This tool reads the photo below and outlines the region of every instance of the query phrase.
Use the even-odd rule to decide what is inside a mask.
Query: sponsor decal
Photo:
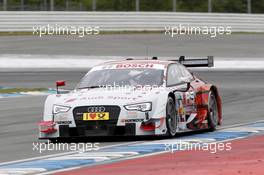
[[[119,100],[135,100],[138,98],[133,97],[119,96],[108,96],[108,99]]]
[[[68,121],[68,114],[66,113],[67,114],[61,113],[62,114],[58,113],[60,114],[55,114],[55,121]]]
[[[104,99],[104,96],[91,96],[89,97],[85,97],[77,98],[77,100],[99,100]]]
[[[127,111],[127,115],[131,118],[137,118],[138,116],[138,112],[136,111]]]
[[[183,115],[185,115],[185,111],[183,107],[179,107],[178,112],[178,114],[182,116]]]
[[[125,122],[128,123],[141,122],[145,121],[143,120],[145,119],[125,119]]]
[[[139,63],[141,64],[133,63],[131,64],[129,63],[125,64],[117,64],[116,67],[117,69],[130,68],[153,68],[154,66],[154,64],[150,63],[143,63],[145,64]]]
[[[71,98],[73,99],[68,99],[68,100],[64,102],[67,103],[68,103],[76,101],[76,98]]]
[[[84,113],[83,115],[83,119],[84,121],[99,120],[109,120],[109,112],[98,112],[94,113]]]
[[[58,121],[55,123],[62,125],[67,125],[72,124],[72,121]]]
[[[145,63],[125,63],[123,64],[115,64],[111,65],[97,66],[93,68],[88,72],[91,72],[100,70],[111,69],[123,69],[138,68],[142,68],[159,69],[165,69],[165,66],[161,64]]]

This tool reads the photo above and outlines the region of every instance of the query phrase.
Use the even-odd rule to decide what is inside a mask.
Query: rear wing
[[[185,59],[185,56],[180,56],[178,60],[169,60],[172,61],[176,61],[185,66],[186,67],[213,67],[214,65],[214,60],[213,56],[208,56],[207,58],[195,59]]]

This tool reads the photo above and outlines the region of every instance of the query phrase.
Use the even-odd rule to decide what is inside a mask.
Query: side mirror
[[[59,87],[67,85],[65,84],[67,83],[63,80],[59,80],[61,81],[56,81],[56,86],[57,94],[61,93],[59,91]]]
[[[181,77],[180,79],[182,83],[187,85],[185,90],[184,88],[182,91],[186,92],[187,91],[190,89],[191,85],[190,79],[186,77]]]
[[[182,83],[190,83],[190,79],[186,77],[181,77],[180,79]]]

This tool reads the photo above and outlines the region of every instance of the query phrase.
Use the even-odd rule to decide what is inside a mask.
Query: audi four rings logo
[[[105,107],[101,106],[91,106],[93,107],[88,107],[87,111],[88,110],[87,112],[93,113],[94,112],[105,112]]]

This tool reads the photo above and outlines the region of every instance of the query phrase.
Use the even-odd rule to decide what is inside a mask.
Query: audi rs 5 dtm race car
[[[166,61],[164,60],[158,60],[155,56],[150,60],[135,60],[131,59],[108,62],[94,67],[85,75],[74,90],[63,94],[58,90],[57,94],[50,95],[46,98],[43,120],[39,124],[39,138],[53,140],[63,138],[68,138],[96,136],[132,136],[155,135],[164,135],[173,136],[177,133],[204,129],[215,130],[217,126],[222,123],[221,97],[216,86],[206,82],[190,72],[186,67],[213,67],[213,57],[210,56],[204,59],[186,59],[182,56],[177,60]],[[56,86],[65,86],[65,81],[58,81]]]

